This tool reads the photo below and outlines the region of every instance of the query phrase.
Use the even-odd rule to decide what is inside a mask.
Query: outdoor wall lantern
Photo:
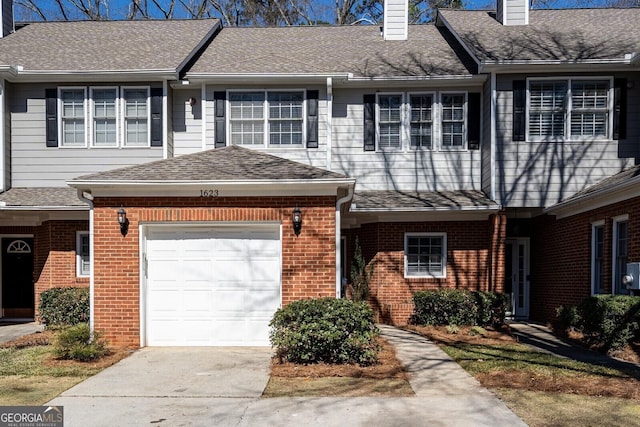
[[[293,211],[292,216],[292,222],[295,235],[298,236],[300,233],[302,225],[302,214],[299,208],[296,206]]]
[[[127,218],[127,214],[124,208],[122,207],[117,211],[117,216],[118,222],[120,226],[121,233],[123,236],[127,234],[128,229],[128,225],[129,223]]]

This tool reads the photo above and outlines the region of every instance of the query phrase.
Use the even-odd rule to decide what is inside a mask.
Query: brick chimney
[[[497,12],[496,17],[499,22],[505,26],[520,25],[528,25],[529,21],[529,0],[497,0]]]
[[[14,32],[15,30],[15,26],[13,8],[13,0],[1,0],[0,15],[0,22],[2,26],[2,30],[0,33],[0,37],[4,37]]]
[[[408,36],[408,0],[384,0],[384,11],[383,34],[384,40],[407,40]]]

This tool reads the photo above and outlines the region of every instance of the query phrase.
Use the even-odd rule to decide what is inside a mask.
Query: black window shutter
[[[613,128],[613,139],[617,140],[622,139],[626,139],[626,117],[627,95],[627,80],[623,78],[618,79],[614,79],[614,95]]]
[[[515,80],[513,83],[513,117],[512,140],[515,141],[525,141],[526,117],[526,80]]]
[[[363,96],[364,118],[364,151],[375,151],[375,134],[376,136],[375,127],[375,94],[368,94]]]
[[[308,90],[307,93],[307,148],[318,148],[318,108],[319,90]]]
[[[480,131],[481,115],[481,98],[480,93],[468,93],[467,116],[467,120],[468,150],[479,150],[480,146],[480,137],[481,129]]]
[[[225,126],[226,122],[225,117],[225,110],[226,92],[222,91],[214,91],[215,113],[215,148],[218,148],[226,146],[226,131]]]
[[[58,147],[58,137],[57,114],[57,89],[45,89],[45,97],[46,103],[45,107],[46,111],[46,147]]]
[[[162,88],[151,88],[150,92],[151,100],[150,106],[151,108],[151,147],[161,147],[163,144],[163,131],[162,112],[163,90]]]

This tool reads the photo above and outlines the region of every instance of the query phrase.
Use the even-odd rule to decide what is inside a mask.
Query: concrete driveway
[[[86,426],[292,426],[299,427],[324,426],[435,426],[512,427],[527,426],[494,395],[482,387],[434,344],[420,336],[390,327],[382,327],[383,335],[396,347],[399,357],[410,373],[410,383],[416,394],[412,397],[391,398],[383,397],[337,398],[332,397],[304,398],[260,398],[267,383],[271,348],[145,348],[63,393],[48,404],[64,406],[65,427]]]

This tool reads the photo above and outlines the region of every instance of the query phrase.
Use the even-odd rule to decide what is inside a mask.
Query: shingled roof
[[[187,77],[205,75],[278,74],[351,74],[357,77],[385,77],[469,75],[469,68],[473,63],[464,59],[469,56],[462,52],[455,52],[435,25],[410,25],[407,41],[384,41],[378,26],[341,26],[250,28],[224,28],[187,73]],[[462,54],[462,60],[456,53]]]
[[[128,183],[137,182],[188,182],[211,181],[236,181],[240,182],[255,181],[302,180],[334,180],[347,179],[347,176],[243,147],[233,145],[223,148],[215,149],[147,163],[79,177],[68,182],[72,185],[81,182],[102,182],[109,183],[124,182]]]
[[[66,208],[89,209],[88,204],[78,198],[77,189],[66,187],[59,188],[35,187],[33,188],[12,188],[0,194],[0,210],[3,208],[15,208],[26,207],[49,208],[53,209]]]
[[[352,210],[357,211],[406,210],[434,210],[445,209],[449,210],[454,209],[464,210],[473,209],[497,209],[500,207],[482,192],[474,190],[462,190],[458,191],[442,191],[438,192],[432,191],[419,192],[401,191],[383,191],[355,192]]]
[[[587,60],[623,60],[627,54],[640,52],[640,7],[631,9],[583,9],[529,10],[529,25],[505,26],[497,22],[495,12],[483,11],[439,10],[439,20],[444,19],[481,62],[520,61],[564,61],[568,62]]]
[[[175,71],[212,32],[215,25],[220,24],[218,19],[204,20],[164,20],[51,22],[33,23],[0,40],[0,64],[20,66],[26,71],[71,72],[106,71]]]

